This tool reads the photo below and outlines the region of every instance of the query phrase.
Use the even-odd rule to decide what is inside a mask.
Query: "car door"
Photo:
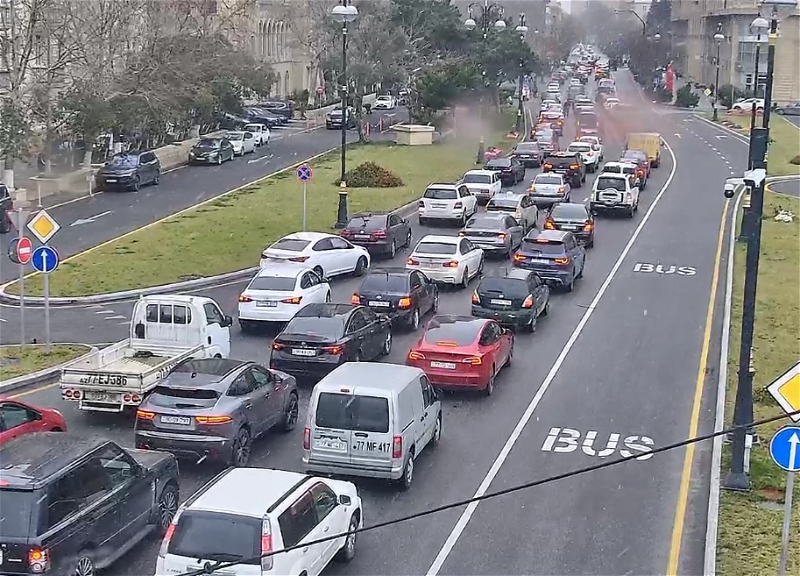
[[[302,300],[301,304],[312,303],[320,303],[325,302],[326,298],[327,290],[318,275],[312,271],[308,271],[302,274],[300,281],[300,286],[303,291]]]
[[[230,327],[223,325],[226,324],[224,315],[217,305],[211,302],[206,302],[203,306],[207,324],[206,329],[208,334],[207,341],[207,345],[217,345],[220,349],[220,354],[226,359],[230,353]]]
[[[371,343],[367,337],[366,324],[366,320],[360,308],[353,311],[347,324],[346,329],[346,334],[350,341],[348,352],[348,360],[355,360],[357,352],[362,360],[368,360],[373,356],[370,347]]]
[[[377,313],[366,307],[359,309],[366,323],[365,330],[365,339],[369,341],[369,345],[371,352],[370,359],[376,359],[380,354],[383,348],[390,326],[388,322],[382,322]]]
[[[572,255],[574,263],[574,273],[576,277],[579,274],[583,271],[585,263],[585,252],[582,246],[575,240],[574,236],[570,234],[565,239],[566,247]]]
[[[347,241],[339,237],[330,237],[333,252],[337,267],[339,273],[347,273],[355,270],[357,260],[360,255],[360,251],[354,249],[353,245]]]
[[[470,192],[466,186],[463,185],[458,187],[458,192],[462,202],[464,202],[467,214],[471,215],[475,213],[477,209],[477,197]]]
[[[532,290],[534,297],[536,308],[537,317],[542,312],[547,304],[549,297],[549,288],[541,279],[537,274],[532,274],[531,278]]]
[[[139,473],[141,467],[127,454],[117,446],[110,444],[104,447],[97,453],[96,457],[99,461],[107,480],[108,498],[115,500],[115,505],[119,511],[120,524],[119,528],[124,532],[120,534],[119,542],[123,544],[128,542],[137,536],[150,522],[153,508],[155,489],[155,479]]]
[[[502,348],[500,338],[500,325],[493,321],[488,321],[484,328],[480,338],[479,343],[483,353],[490,356],[495,366],[495,370],[499,370],[508,359],[504,356],[505,352]]]
[[[277,390],[271,374],[267,371],[257,366],[253,366],[249,371],[254,382],[255,388],[253,395],[255,400],[263,407],[258,411],[262,421],[262,432],[266,432],[279,421],[283,415],[284,400],[282,393],[281,386],[277,386]]]
[[[421,387],[423,402],[423,413],[422,417],[423,425],[421,428],[422,432],[422,441],[419,445],[423,448],[430,441],[434,434],[436,422],[439,413],[438,398],[427,376],[423,374],[419,378],[419,382]]]
[[[322,562],[320,558],[324,551],[325,544],[306,544],[322,538],[321,530],[317,530],[318,525],[312,496],[310,490],[306,490],[279,516],[278,520],[284,549],[298,547],[286,553],[286,571],[282,571],[283,574],[305,574],[309,576],[317,576],[321,571]]]
[[[398,248],[403,245],[406,241],[408,226],[406,222],[396,214],[391,214],[388,218],[388,225],[391,232],[391,237],[395,242]]]
[[[518,247],[521,243],[524,235],[523,229],[519,222],[514,218],[508,215],[505,219],[505,224],[511,237],[511,244],[512,248]]]
[[[316,518],[317,526],[315,530],[319,538],[323,539],[337,534],[346,533],[349,528],[349,521],[347,508],[339,504],[337,495],[331,488],[322,482],[318,482],[311,489],[312,500]],[[344,538],[336,538],[320,544],[321,552],[315,560],[319,563],[315,568],[316,573],[322,572],[341,548],[344,542]]]
[[[32,409],[17,403],[10,400],[0,401],[0,446],[14,438],[36,432],[43,432],[48,430],[48,425],[43,419],[41,414]]]
[[[317,266],[323,270],[323,275],[327,278],[332,277],[339,273],[336,268],[335,254],[333,248],[330,237],[326,237],[315,242],[311,250],[311,255],[310,260],[305,263],[310,267],[316,268]]]
[[[423,314],[430,308],[430,297],[429,292],[424,284],[422,275],[417,271],[412,271],[410,274],[410,283],[412,300],[417,303],[417,307],[421,316]]]
[[[483,254],[467,239],[462,239],[459,244],[460,258],[468,268],[471,276],[475,276],[480,266],[480,262]]]

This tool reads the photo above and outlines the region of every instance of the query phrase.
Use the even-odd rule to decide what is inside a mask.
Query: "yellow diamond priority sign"
[[[791,368],[767,387],[768,392],[773,396],[786,413],[791,413],[800,410],[800,361]],[[800,422],[800,414],[795,414],[790,416],[793,421]]]
[[[43,209],[36,213],[27,225],[27,227],[42,244],[46,244],[60,229],[60,225]]]

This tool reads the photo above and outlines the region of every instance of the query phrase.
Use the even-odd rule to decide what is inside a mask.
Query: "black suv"
[[[393,320],[404,323],[411,331],[418,329],[421,316],[428,312],[435,314],[438,310],[439,298],[438,288],[423,272],[401,268],[384,268],[370,271],[357,292],[351,298],[352,304],[367,306],[378,314],[387,315]]]
[[[515,158],[509,157],[503,158],[494,158],[488,161],[484,166],[484,170],[498,172],[501,182],[505,185],[514,185],[523,180],[524,180],[526,172],[525,166]]]
[[[484,277],[472,297],[472,315],[481,318],[493,319],[504,325],[523,327],[531,332],[535,331],[538,318],[548,316],[550,289],[534,271],[517,268],[502,272],[498,275]]]
[[[353,215],[340,235],[352,243],[364,247],[372,254],[378,254],[394,258],[398,249],[411,247],[412,235],[411,226],[408,221],[395,213],[385,212],[364,212]]]
[[[160,179],[161,171],[161,165],[155,153],[151,151],[132,151],[114,155],[96,174],[95,179],[97,191],[106,191],[118,189],[137,191],[141,185],[152,184],[157,185]]]
[[[5,234],[11,231],[12,225],[8,212],[13,208],[13,199],[8,188],[5,184],[0,183],[0,234]]]
[[[335,129],[341,129],[343,118],[342,107],[337,107],[329,112],[326,118],[326,129],[330,130]],[[356,116],[352,107],[348,107],[346,114],[347,127],[348,129],[356,127]]]
[[[127,451],[111,441],[100,438],[81,438],[58,432],[30,434],[16,439],[0,447],[0,574],[9,575],[23,574],[90,575],[109,566],[154,530],[161,534],[165,533],[178,509],[179,502],[177,462],[172,455],[160,452]]]
[[[586,168],[580,153],[558,152],[553,152],[545,156],[543,164],[543,172],[551,172],[563,174],[573,188],[580,188],[586,180]]]

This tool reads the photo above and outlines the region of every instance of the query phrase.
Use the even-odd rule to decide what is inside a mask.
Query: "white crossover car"
[[[231,144],[234,150],[234,154],[238,156],[242,156],[246,154],[255,153],[256,139],[254,133],[246,131],[231,131],[233,132],[228,132],[227,137]]]
[[[422,271],[427,277],[436,282],[459,285],[463,288],[468,287],[470,279],[480,275],[483,270],[485,256],[483,251],[466,238],[449,236],[427,235],[419,242],[407,260],[407,268]]]
[[[380,110],[393,110],[396,106],[396,102],[394,97],[390,95],[379,95],[376,99],[373,105],[373,109]]]
[[[252,123],[244,125],[244,130],[253,133],[256,147],[268,144],[270,140],[270,130],[266,125],[258,123]]]
[[[259,270],[238,298],[238,317],[243,331],[260,322],[288,322],[305,305],[311,303],[322,303],[331,301],[331,286],[312,269],[302,266],[277,264]]]
[[[589,143],[577,141],[570,144],[567,148],[567,153],[579,153],[586,167],[587,172],[593,173],[597,171],[599,164],[599,156],[595,150],[593,150],[593,145]]]
[[[276,263],[297,263],[313,270],[324,279],[339,275],[351,273],[357,276],[363,275],[370,266],[370,255],[366,249],[355,245],[337,235],[314,232],[299,232],[285,236],[264,250],[261,256],[260,267],[265,268]]]
[[[602,141],[600,137],[595,135],[584,135],[577,140],[580,142],[587,142],[595,146],[594,151],[598,153],[598,161],[601,162],[604,160],[604,149]]]
[[[461,182],[467,185],[468,190],[480,201],[486,202],[501,192],[502,186],[498,172],[487,170],[471,170],[466,172],[462,178]]]
[[[428,221],[436,219],[456,221],[462,227],[470,217],[477,212],[477,197],[470,192],[466,184],[461,183],[457,184],[429,184],[418,205],[418,216],[420,225],[425,225]]]

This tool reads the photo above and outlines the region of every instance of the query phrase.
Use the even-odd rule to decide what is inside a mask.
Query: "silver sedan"
[[[496,212],[488,212],[475,215],[468,221],[463,229],[459,232],[459,236],[468,238],[472,243],[485,251],[512,257],[514,250],[520,246],[525,233],[523,228],[516,219],[509,215]]]
[[[252,132],[242,131],[232,131],[227,133],[227,137],[232,144],[235,156],[243,156],[243,155],[255,152],[255,146],[256,140],[254,135]]]

